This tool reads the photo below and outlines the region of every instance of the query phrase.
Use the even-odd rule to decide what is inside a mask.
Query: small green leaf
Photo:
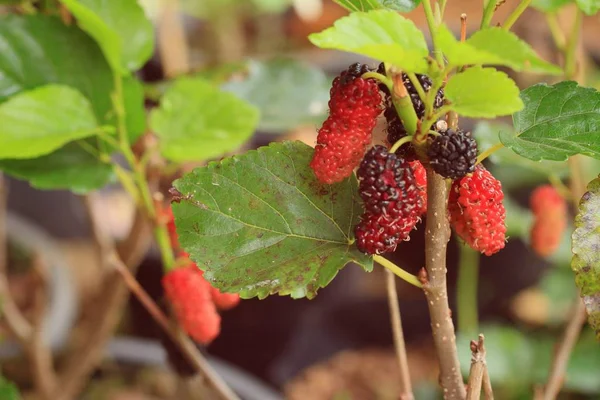
[[[333,0],[338,4],[343,7],[352,12],[361,11],[368,11],[378,9],[387,9],[402,12],[409,12],[415,9],[421,2],[421,0]]]
[[[597,13],[600,9],[600,0],[576,0],[576,2],[578,6],[585,14],[589,15],[593,15]]]
[[[113,70],[118,71],[122,74],[126,74],[130,71],[137,70],[151,57],[154,46],[154,30],[152,25],[145,15],[143,10],[136,0],[121,0],[117,1],[95,0],[60,0],[78,20],[78,24],[95,39],[100,46]]]
[[[180,78],[165,93],[161,100],[160,107],[152,111],[150,121],[151,128],[160,138],[160,146],[163,155],[171,161],[197,161],[217,157],[240,146],[253,134],[259,119],[259,113],[257,109],[234,95],[223,91],[206,81],[193,78]]]
[[[319,33],[309,35],[310,41],[318,47],[326,49],[335,49],[359,54],[383,61],[392,63],[407,72],[416,72],[423,73],[427,72],[426,58],[428,54],[427,44],[422,33],[411,20],[404,18],[396,12],[388,10],[376,10],[367,12],[357,12],[337,20],[333,26]]]
[[[0,161],[0,169],[8,175],[28,181],[33,187],[44,190],[55,190],[66,189],[78,194],[84,194],[103,187],[115,178],[112,165],[100,162],[97,157],[89,153],[77,142],[73,142],[47,155],[32,159],[18,160],[8,159]],[[93,145],[88,142],[89,147]]]
[[[8,381],[1,376],[0,377],[0,399],[5,400],[20,400],[21,398],[17,386],[12,383]]]
[[[246,80],[234,80],[224,85],[224,89],[234,93],[260,109],[261,115],[260,130],[275,133],[282,133],[304,124],[312,124],[323,121],[326,113],[329,94],[330,81],[321,70],[290,59],[276,59],[263,63],[252,61],[248,64],[248,74]]]
[[[205,277],[215,286],[226,292],[238,292],[244,298],[257,296],[263,298],[271,294],[290,295],[295,298],[315,296],[319,288],[325,287],[347,263],[356,262],[369,272],[372,268],[372,258],[360,253],[351,242],[353,229],[362,211],[357,194],[357,180],[353,177],[335,185],[325,185],[318,182],[309,166],[314,150],[301,142],[281,142],[197,169],[176,181],[174,185],[182,194],[182,201],[173,205],[178,236],[182,247],[205,273]]]
[[[552,86],[544,84],[537,84],[521,92],[521,97],[526,106],[523,110],[512,115],[515,132],[500,132],[500,139],[505,145],[520,155],[535,161],[545,160],[563,161],[573,154],[583,154],[596,158],[600,158],[600,95],[595,89],[579,87],[576,82],[561,82]]]
[[[144,88],[141,82],[136,78],[132,76],[123,79],[123,91],[126,126],[130,143],[135,143],[138,138],[143,134],[146,128],[146,113],[144,101]]]
[[[67,27],[57,18],[38,14],[34,16],[0,15],[0,41],[2,49],[0,53],[0,103],[17,93],[51,83],[67,85],[77,89],[89,99],[98,121],[104,121],[112,107],[109,93],[113,90],[112,73],[99,47],[84,32],[73,26]]]
[[[445,89],[445,95],[451,106],[456,112],[466,117],[473,117],[492,118],[498,116],[511,114],[523,108],[523,104],[519,96],[519,90],[515,83],[504,73],[491,68],[472,67],[459,74],[454,75],[449,79]]]
[[[580,294],[587,309],[589,323],[596,332],[596,336],[600,339],[600,253],[597,248],[600,241],[600,177],[588,184],[588,190],[583,196],[579,205],[579,211],[575,219],[575,229],[572,236],[572,247],[573,257],[571,266],[575,274],[575,282],[580,290]]]
[[[573,3],[573,0],[532,0],[531,6],[541,11],[546,12],[555,12],[565,5]]]
[[[0,128],[0,159],[8,158],[21,159],[37,157],[52,152],[70,141],[94,135],[98,130],[96,120],[88,100],[81,93],[67,86],[55,85],[49,85],[16,95],[0,105],[0,120],[2,124]]]
[[[558,67],[539,58],[532,48],[513,33],[498,27],[482,30],[477,32],[464,42],[459,42],[444,24],[438,30],[437,36],[439,45],[451,65],[459,66],[468,65],[498,65],[507,66],[517,71],[524,71],[554,74],[561,74],[562,70]]]

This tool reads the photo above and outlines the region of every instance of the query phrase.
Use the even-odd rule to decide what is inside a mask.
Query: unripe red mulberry
[[[353,65],[334,80],[330,93],[331,97],[329,102],[330,114],[319,131],[314,154],[310,165],[319,181],[329,184],[339,182],[351,175],[353,170],[358,166],[367,147],[371,141],[372,131],[375,126],[377,116],[382,112],[381,97],[377,83],[371,79],[364,80],[356,73],[363,72],[364,67]]]
[[[505,209],[502,202],[504,197],[500,181],[494,178],[482,165],[478,165],[473,173],[453,182],[450,191],[448,208],[451,225],[459,236],[472,248],[488,256],[497,252],[505,246],[505,235],[506,231],[505,220]]]
[[[566,201],[554,187],[550,185],[545,185],[535,189],[530,198],[530,206],[534,214],[534,222],[532,226],[530,239],[532,249],[538,254],[543,257],[549,256],[557,250],[567,226],[568,209]]]
[[[379,254],[393,252],[401,241],[408,240],[410,233],[418,221],[418,217],[414,216],[403,219],[392,219],[388,216],[378,214],[378,215],[366,212],[361,218],[361,222],[355,227],[355,233],[357,248],[362,252],[368,254]]]
[[[224,293],[220,292],[217,288],[211,287],[211,293],[212,299],[218,309],[224,310],[228,310],[234,307],[240,303],[240,298],[238,294],[232,293]]]
[[[177,318],[183,328],[195,341],[206,344],[215,339],[218,335],[220,331],[220,323],[221,319],[217,311],[211,296],[211,286],[204,278],[202,273],[193,263],[186,267],[180,268],[169,271],[163,278],[162,283],[166,298],[168,299]]]
[[[420,196],[422,200],[422,205],[419,215],[423,215],[427,210],[427,175],[426,170],[423,166],[420,161],[416,160],[409,163],[413,171],[415,177],[415,181],[416,185],[419,190]]]

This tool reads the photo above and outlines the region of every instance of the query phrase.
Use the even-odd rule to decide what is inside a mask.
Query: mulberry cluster
[[[371,142],[372,132],[376,124],[377,117],[382,111],[381,104],[382,100],[378,85],[374,80],[361,78],[362,73],[367,72],[368,68],[359,64],[354,64],[334,79],[330,93],[329,107],[330,111],[329,117],[323,124],[319,131],[317,139],[317,145],[310,165],[319,181],[330,184],[339,182],[351,175],[353,170],[360,163],[367,147]]]
[[[504,197],[500,181],[494,178],[482,165],[478,165],[473,173],[453,182],[449,193],[449,216],[451,224],[458,235],[472,248],[488,256],[493,254],[504,248],[506,231],[505,220],[505,209],[502,202]]]
[[[225,310],[235,307],[240,301],[239,295],[221,292],[216,288],[212,287],[208,281],[204,278],[203,273],[189,257],[188,253],[180,252],[179,257],[183,262],[183,266],[170,271],[163,277],[162,284],[165,296],[171,305],[177,319],[185,330],[194,340],[205,344],[211,342],[220,333],[220,317],[216,309]],[[175,229],[174,219],[171,207],[164,210],[163,214],[172,242],[173,249],[179,249],[179,243]]]
[[[539,255],[543,257],[549,256],[555,252],[559,246],[563,235],[567,226],[568,209],[566,201],[554,187],[550,185],[543,185],[534,190],[530,198],[530,206],[535,218],[530,233],[530,240],[532,249]]]
[[[477,143],[470,133],[460,130],[447,129],[434,138],[427,151],[429,162],[434,171],[445,178],[456,179],[461,178],[467,174],[473,172],[476,164],[478,152]]]
[[[399,242],[408,239],[411,231],[419,220],[424,208],[423,187],[417,183],[413,168],[409,162],[400,158],[395,154],[388,152],[387,147],[376,145],[365,156],[357,173],[359,181],[359,193],[364,203],[365,213],[361,218],[361,222],[355,228],[358,249],[367,254],[378,254],[394,251]]]

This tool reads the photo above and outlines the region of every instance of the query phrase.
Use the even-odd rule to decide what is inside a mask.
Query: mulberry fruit
[[[451,224],[458,235],[472,248],[484,254],[489,256],[504,248],[506,231],[505,220],[506,213],[503,203],[504,197],[500,181],[494,178],[482,165],[478,165],[473,173],[453,182],[449,196],[449,216]]]
[[[353,65],[334,80],[330,93],[330,115],[319,130],[315,151],[310,165],[319,181],[330,184],[339,182],[351,175],[353,170],[357,167],[371,141],[372,132],[376,124],[377,116],[382,112],[381,103],[382,99],[376,82],[371,79],[364,80],[356,73],[363,71],[366,67]]]
[[[427,174],[425,169],[418,159],[409,163],[414,173],[416,186],[419,190],[419,195],[422,200],[422,205],[420,210],[418,214],[423,215],[427,210]]]
[[[212,299],[218,309],[223,310],[228,310],[235,307],[240,302],[240,298],[238,294],[232,293],[224,293],[220,292],[217,288],[211,287],[211,293]]]
[[[368,254],[379,254],[393,252],[401,241],[408,240],[410,233],[418,221],[418,217],[414,216],[403,219],[392,219],[388,216],[379,214],[379,215],[366,212],[361,218],[361,222],[355,227],[355,233],[357,248],[362,252]]]
[[[470,133],[466,133],[461,130],[448,129],[434,138],[428,149],[427,153],[430,164],[434,171],[445,178],[456,179],[461,178],[467,174],[473,172],[476,164],[478,151],[477,146],[477,142],[472,138]]]
[[[546,185],[536,188],[530,198],[530,206],[534,214],[534,222],[531,229],[530,236],[531,247],[537,254],[543,257],[549,256],[555,252],[559,246],[567,225],[568,209],[566,201],[554,187],[550,185]]]
[[[357,175],[359,182],[359,192],[364,204],[366,211],[376,215],[387,215],[392,221],[397,219],[404,220],[419,215],[423,206],[422,193],[416,182],[413,170],[408,162],[391,153],[383,146],[377,145],[367,152],[358,170]]]
[[[177,319],[185,331],[189,334],[191,338],[200,343],[207,344],[216,338],[220,331],[220,324],[221,320],[211,296],[211,286],[204,278],[202,273],[192,262],[189,266],[178,268],[168,272],[163,278],[162,283],[165,294],[171,305]]]

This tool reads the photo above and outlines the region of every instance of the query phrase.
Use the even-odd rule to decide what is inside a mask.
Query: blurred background
[[[257,106],[262,113],[259,128],[239,152],[282,140],[300,140],[314,146],[319,123],[325,119],[331,78],[356,61],[376,66],[375,62],[351,54],[317,49],[308,42],[307,35],[327,28],[348,12],[330,0],[139,0],[156,29],[157,52],[138,74],[143,81],[147,108],[152,108],[177,75],[201,76]],[[217,368],[244,399],[396,399],[398,375],[390,325],[383,270],[379,268],[369,275],[356,266],[348,266],[313,300],[273,296],[263,300],[244,300],[234,309],[224,313],[221,335],[205,349]],[[499,399],[530,399],[535,386],[544,383],[555,341],[578,296],[570,266],[569,231],[565,235],[560,250],[550,257],[540,257],[527,246],[532,217],[528,205],[530,191],[553,178],[567,178],[566,163],[532,163],[504,149],[490,158],[488,166],[502,182],[507,198],[509,241],[504,252],[480,260],[479,304],[480,330],[485,332],[490,373]],[[57,352],[72,340],[88,311],[97,306],[99,267],[83,202],[70,192],[35,190],[24,181],[8,178],[9,289],[25,314],[31,310],[37,279],[26,267],[32,247],[53,264],[48,322],[45,332]],[[119,330],[106,349],[106,357],[81,399],[146,399],[177,398],[156,324],[133,297]],[[436,360],[425,299],[418,289],[397,281],[411,374],[417,399],[438,399]],[[587,327],[573,354],[566,379],[564,399],[600,399],[600,347]],[[102,190],[92,204],[93,212],[115,238],[123,238],[130,229],[134,207],[126,193],[115,185]],[[527,11],[513,30],[549,62],[560,63],[544,15],[533,9]],[[0,322],[0,359],[3,375],[25,388],[31,385],[31,376],[8,332]],[[600,17],[584,19],[582,58],[588,87],[600,85],[596,64],[600,57]],[[419,229],[390,258],[414,274],[424,265],[423,229]],[[460,27],[460,14],[466,13],[469,32],[478,28],[481,15],[481,1],[462,0],[447,2],[446,23],[457,33]],[[155,299],[162,297],[160,256],[154,249],[146,255],[136,277]],[[497,142],[497,132],[509,128],[510,120],[487,122],[460,120],[461,129],[473,131],[483,150]],[[455,306],[457,267],[461,246],[453,239],[449,245],[448,266],[451,304]],[[468,340],[474,337],[459,334],[462,366],[468,370],[470,355]],[[522,89],[543,79],[538,75],[512,75]],[[503,20],[518,2],[509,0],[495,14],[493,23]],[[587,180],[594,178],[600,170],[599,162],[585,158]],[[407,15],[426,33],[426,22],[420,8]],[[557,16],[560,24],[569,24],[572,11],[567,7]],[[170,187],[172,176],[161,183],[166,188]],[[0,6],[0,13],[10,11]]]

